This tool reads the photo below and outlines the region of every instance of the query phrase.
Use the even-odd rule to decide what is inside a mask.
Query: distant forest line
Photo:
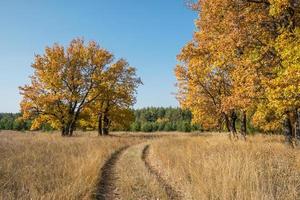
[[[160,107],[147,107],[149,108],[134,109],[132,112],[134,116],[134,120],[129,126],[123,127],[111,127],[112,131],[122,131],[145,132],[168,131],[177,131],[184,132],[199,131],[203,131],[201,125],[197,125],[192,123],[192,113],[188,110],[178,108],[166,107],[168,108]],[[0,113],[0,130],[5,130],[26,131],[30,130],[32,120],[21,120],[21,113]],[[52,131],[54,130],[51,126],[47,124],[43,124],[39,130],[42,131]],[[85,129],[78,127],[79,130],[91,130],[89,129]]]
[[[225,126],[217,130],[211,129],[203,129],[201,125],[192,123],[192,115],[191,111],[185,109],[169,107],[146,107],[148,108],[135,109],[131,111],[134,116],[133,121],[127,126],[121,127],[119,126],[115,127],[111,126],[111,131],[121,131],[144,132],[151,132],[164,131],[168,132],[175,131],[185,132],[202,131],[225,131]],[[29,131],[33,120],[21,120],[21,113],[0,113],[0,130],[6,130],[25,131]],[[47,124],[43,124],[39,130],[42,131],[52,131],[56,130]],[[250,122],[248,122],[249,132],[250,133],[258,132],[259,130],[254,127]],[[78,127],[78,130],[90,131],[95,129],[89,129]],[[240,121],[237,121],[237,128],[240,129]]]

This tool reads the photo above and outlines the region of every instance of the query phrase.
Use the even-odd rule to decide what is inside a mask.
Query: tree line
[[[200,124],[205,128],[225,128],[235,136],[237,132],[236,123],[238,119],[241,123],[240,132],[245,137],[247,132],[247,121],[264,131],[271,132],[285,133],[289,141],[294,144],[300,136],[300,2],[293,0],[199,0],[189,6],[200,14],[196,22],[197,29],[192,40],[185,45],[178,57],[179,63],[175,70],[179,92],[177,97],[182,107],[190,109],[194,117],[194,121]]]
[[[98,129],[99,135],[107,135],[111,126],[123,126],[129,123],[133,118],[131,109],[136,100],[135,96],[137,87],[142,83],[140,79],[136,74],[136,69],[130,66],[127,61],[123,59],[115,60],[113,54],[105,49],[100,47],[96,42],[92,41],[86,44],[83,39],[75,39],[66,47],[55,43],[52,47],[46,47],[44,55],[36,55],[32,66],[34,73],[31,77],[31,83],[20,88],[20,92],[23,98],[21,102],[21,106],[22,120],[31,120],[31,130],[40,129],[42,125],[46,124],[55,129],[61,130],[62,136],[72,136],[75,128],[92,129]]]
[[[166,108],[160,107],[150,107],[146,108],[132,110],[128,110],[131,116],[131,120],[127,120],[127,125],[124,124],[120,126],[114,125],[110,126],[110,130],[115,131],[149,132],[162,131],[176,131],[185,132],[198,131],[202,131],[201,125],[192,124],[192,113],[188,110],[183,110],[179,108],[174,108],[170,107]],[[33,122],[33,120],[28,119],[26,120],[22,119],[22,113],[0,113],[0,130],[5,130],[26,131],[30,130]],[[43,131],[51,131],[56,130],[47,123],[44,123],[37,129]],[[82,125],[77,127],[83,131],[92,130],[97,130],[97,126],[90,126]]]
[[[170,108],[156,107],[148,107],[150,108],[145,108],[134,110],[135,121],[131,125],[130,130],[134,132],[138,132],[140,131],[144,132],[167,131],[178,131],[182,132],[201,131],[202,129],[200,125],[192,124],[192,114],[189,110],[169,107]]]
[[[0,130],[7,130],[22,131],[26,131],[30,130],[32,124],[32,120],[23,120],[22,118],[22,114],[20,113],[0,113]],[[46,131],[50,131],[55,130],[48,124],[42,124],[39,129],[39,130]]]
[[[0,130],[11,130],[22,131],[29,130],[31,125],[31,121],[27,120],[25,121],[21,120],[17,120],[20,116],[21,118],[21,114],[7,113],[0,113]]]

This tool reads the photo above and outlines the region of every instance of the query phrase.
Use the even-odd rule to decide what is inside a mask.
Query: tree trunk
[[[65,137],[66,135],[66,130],[64,126],[61,128],[61,136]]]
[[[76,121],[72,121],[72,122],[69,127],[69,131],[68,136],[72,137],[73,135],[73,133],[75,129]]]
[[[70,123],[66,123],[62,125],[61,133],[63,137],[64,135],[64,137],[69,136],[69,133]]]
[[[227,114],[224,113],[225,123],[227,131],[230,132],[231,131],[230,128],[230,121],[227,115]]]
[[[68,121],[67,123],[63,124],[62,128],[61,129],[61,135],[65,137],[68,136],[70,137],[73,136],[73,133],[75,129],[76,124],[76,120],[71,120],[73,121]]]
[[[103,135],[109,135],[109,121],[108,114],[109,113],[105,112],[103,118]]]
[[[67,122],[69,123],[67,124],[65,129],[67,130],[65,130],[66,134],[65,132],[66,136],[70,136],[70,130],[71,122]]]
[[[246,138],[247,132],[247,116],[245,111],[243,111],[242,114],[241,130],[241,134],[242,134],[244,138]]]
[[[236,124],[237,116],[234,110],[233,112],[232,110],[231,117],[230,130],[234,137],[237,137]]]
[[[283,131],[286,138],[286,141],[290,143],[291,144],[293,144],[293,133],[291,121],[289,116],[288,113],[285,119],[284,118]]]
[[[109,129],[110,125],[109,114],[110,102],[108,102],[110,101],[106,102],[105,111],[104,109],[103,118],[103,135],[109,135]]]
[[[295,133],[296,139],[300,140],[300,109],[297,109],[296,112],[296,120]]]
[[[102,124],[103,118],[102,117],[102,113],[99,113],[98,118],[98,135],[101,136],[103,135]]]
[[[235,133],[236,133],[236,124],[237,116],[235,112],[233,110],[231,117],[231,131]]]
[[[80,113],[80,109],[79,109],[74,113],[73,114],[72,119],[70,123],[69,124],[69,129],[68,136],[72,137],[74,132],[76,128],[76,123],[78,119]]]

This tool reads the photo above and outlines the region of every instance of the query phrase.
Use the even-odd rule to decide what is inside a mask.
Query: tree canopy
[[[74,39],[67,48],[57,44],[52,47],[46,47],[44,55],[36,55],[33,65],[34,73],[31,77],[31,84],[19,88],[23,97],[21,104],[21,110],[24,119],[33,119],[31,129],[36,129],[45,123],[50,124],[53,128],[61,130],[63,136],[72,136],[74,130],[85,117],[84,113],[88,112],[91,116],[96,113],[102,112],[103,101],[106,106],[113,103],[114,109],[128,109],[134,104],[135,100],[134,96],[136,91],[136,87],[141,83],[140,79],[136,76],[136,70],[132,67],[123,59],[114,62],[113,54],[99,46],[96,42],[92,41],[85,45],[84,39]],[[99,119],[101,124],[105,121],[105,133],[108,134],[109,122],[114,118],[105,114],[104,118]],[[92,118],[89,116],[90,123]]]
[[[264,131],[278,131],[283,130],[283,122],[288,128],[288,134],[293,136],[300,135],[300,119],[299,106],[300,100],[299,96],[300,92],[299,41],[299,26],[300,6],[298,2],[290,0],[221,0],[200,0],[191,6],[199,12],[199,17],[196,22],[197,30],[194,35],[193,40],[186,45],[178,56],[179,63],[175,70],[179,88],[178,97],[182,107],[191,109],[195,121],[209,128],[220,126],[226,126],[229,131],[236,133],[235,123],[238,117],[242,122],[241,132],[245,135],[247,116],[256,125]]]

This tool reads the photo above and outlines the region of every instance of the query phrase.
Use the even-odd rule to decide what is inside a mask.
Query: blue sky
[[[83,1],[69,0],[23,0],[1,0],[0,6],[0,112],[19,112],[20,97],[18,87],[29,82],[29,77],[33,72],[30,66],[35,54],[42,54],[45,47],[57,42],[66,46],[73,38],[82,37],[86,40],[95,40],[103,47],[114,53],[117,58],[123,57],[133,66],[137,68],[138,72],[144,83],[138,90],[136,108],[150,106],[177,106],[178,104],[174,96],[176,80],[173,71],[176,64],[176,56],[185,43],[191,40],[194,29],[194,21],[197,16],[194,12],[185,7],[184,0],[87,0]]]

